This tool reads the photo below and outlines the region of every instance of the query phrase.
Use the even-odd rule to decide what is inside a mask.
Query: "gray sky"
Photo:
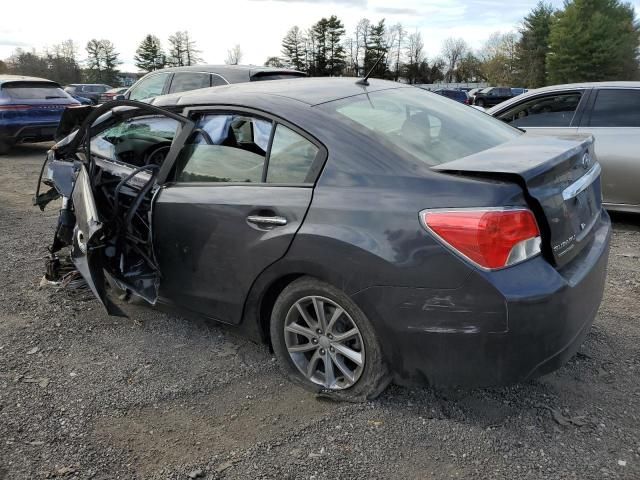
[[[523,18],[536,4],[537,0],[271,0],[231,0],[135,1],[83,2],[79,4],[53,3],[49,0],[3,1],[0,25],[0,58],[6,58],[18,47],[39,50],[70,38],[77,43],[82,60],[86,54],[84,47],[90,38],[109,39],[114,43],[124,64],[120,70],[134,71],[133,58],[138,44],[148,32],[157,35],[166,47],[168,35],[178,30],[188,30],[202,52],[202,56],[207,63],[223,63],[228,48],[238,43],[244,52],[243,63],[262,64],[269,55],[280,55],[281,40],[289,28],[295,24],[304,30],[324,16],[337,15],[345,24],[348,34],[352,33],[358,20],[364,16],[375,22],[384,17],[389,25],[400,21],[408,31],[422,31],[427,56],[432,58],[438,54],[443,40],[448,37],[462,37],[474,48],[479,48],[492,32],[514,30]],[[636,12],[640,12],[640,0],[633,0]],[[562,0],[550,0],[557,7],[562,6]]]

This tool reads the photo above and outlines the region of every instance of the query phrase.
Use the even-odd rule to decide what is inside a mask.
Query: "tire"
[[[276,300],[271,316],[270,335],[274,353],[283,373],[294,383],[306,389],[338,400],[363,401],[377,397],[390,384],[390,376],[375,332],[370,322],[354,302],[344,293],[331,285],[311,277],[302,277],[286,287]],[[321,321],[317,321],[319,309],[324,315],[324,327],[319,335],[317,329],[323,326]],[[332,374],[326,375],[325,358],[330,362]],[[300,349],[291,354],[290,349]],[[303,373],[303,370],[314,374]]]
[[[485,102],[481,99],[479,100],[474,104],[479,107],[484,108],[485,104]]]
[[[0,155],[7,155],[11,149],[12,145],[8,142],[1,140],[0,141]]]

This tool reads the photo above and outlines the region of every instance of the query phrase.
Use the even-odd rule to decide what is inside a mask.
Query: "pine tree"
[[[169,42],[170,46],[168,55],[165,63],[170,66],[185,66],[196,65],[203,60],[199,57],[200,51],[196,49],[196,43],[190,37],[188,31],[179,31],[169,37]]]
[[[386,73],[387,65],[385,58],[388,52],[388,47],[385,40],[386,32],[385,19],[381,19],[376,25],[372,24],[369,30],[368,41],[365,52],[364,59],[364,74],[368,73],[376,62],[381,59],[372,75],[373,77],[384,78]]]
[[[149,72],[164,68],[166,61],[166,56],[162,48],[159,38],[149,33],[140,44],[134,57],[135,65],[142,71]]]
[[[343,40],[345,33],[345,28],[341,21],[333,14],[328,20],[327,25],[326,46],[327,64],[327,73],[331,76],[337,76],[341,75],[345,67],[346,61],[345,63],[346,53],[343,44]]]
[[[302,32],[298,26],[293,26],[287,33],[283,39],[282,44],[282,52],[284,60],[293,68],[297,70],[303,71],[306,69],[305,58],[305,38]]]
[[[111,41],[102,39],[103,40],[92,39],[87,43],[86,50],[88,54],[87,65],[87,72],[89,81],[99,83],[114,84],[118,84],[118,73],[117,66],[122,63],[118,59],[119,54],[116,52],[115,47]]]
[[[521,86],[529,88],[538,88],[546,85],[546,57],[549,50],[549,36],[554,13],[554,8],[541,0],[537,5],[524,19],[520,33],[521,37],[516,46],[516,65],[518,73],[518,79]]]
[[[627,3],[623,3],[618,0],[572,0],[566,2],[564,11],[558,13],[551,27],[547,59],[548,81],[552,83],[565,83],[589,81],[624,80],[634,79],[638,74],[638,50],[639,28],[633,7]]]
[[[317,76],[324,76],[328,75],[327,70],[327,40],[328,20],[325,18],[321,18],[312,28],[315,46],[314,57],[315,70],[314,75]]]

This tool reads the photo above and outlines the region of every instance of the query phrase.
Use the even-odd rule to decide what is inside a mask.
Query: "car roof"
[[[218,74],[224,77],[231,82],[247,81],[252,76],[264,74],[296,74],[300,76],[307,76],[304,72],[286,68],[271,67],[250,65],[226,65],[206,64],[204,65],[199,65],[172,67],[167,68],[150,72],[150,74],[154,74],[168,72],[201,72]]]
[[[59,87],[58,83],[47,79],[36,77],[17,75],[6,75],[2,74],[4,75],[0,75],[0,86],[4,83],[15,82],[43,82],[50,83]]]
[[[413,88],[412,86],[385,80],[370,79],[368,86],[357,84],[357,78],[315,77],[317,78],[300,78],[259,82],[241,83],[195,90],[156,97],[152,103],[157,106],[166,106],[193,105],[228,102],[236,104],[239,96],[246,98],[252,95],[262,97],[266,96],[286,98],[310,105],[315,105],[343,98],[381,90],[400,88]]]

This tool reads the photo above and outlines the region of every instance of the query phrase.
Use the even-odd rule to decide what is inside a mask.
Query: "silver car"
[[[577,133],[592,134],[595,138],[595,151],[602,168],[602,182],[604,205],[610,210],[640,213],[640,82],[600,82],[551,86],[530,91],[487,110],[489,114],[533,134],[572,134]]]

